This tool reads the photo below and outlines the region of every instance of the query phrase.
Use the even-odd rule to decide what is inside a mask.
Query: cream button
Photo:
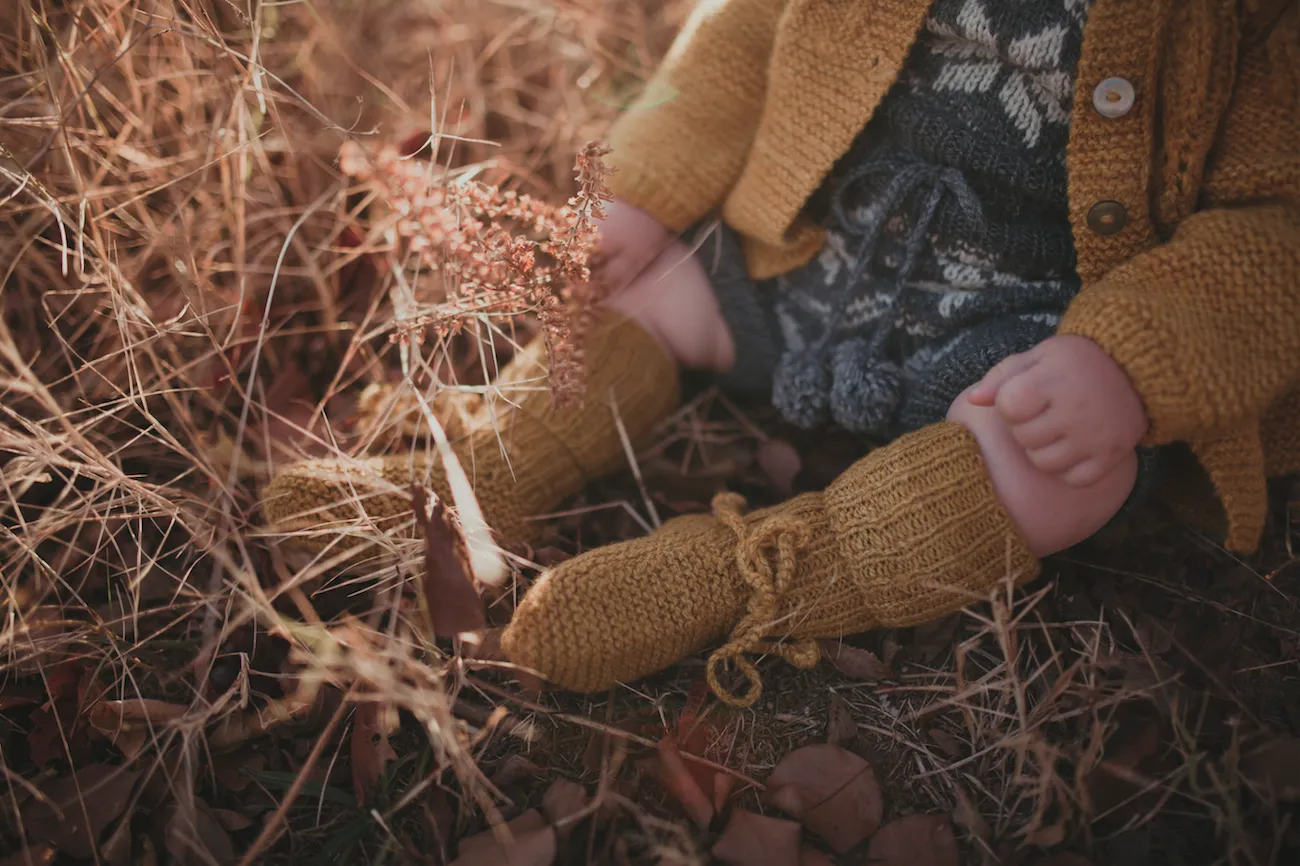
[[[1101,81],[1094,90],[1093,99],[1094,106],[1101,115],[1108,118],[1118,118],[1123,116],[1131,110],[1135,102],[1135,90],[1131,82],[1123,78],[1113,77]]]

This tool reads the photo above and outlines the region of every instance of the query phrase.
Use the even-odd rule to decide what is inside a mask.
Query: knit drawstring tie
[[[977,196],[960,171],[906,158],[886,158],[870,160],[845,175],[836,187],[831,202],[835,218],[843,231],[859,240],[853,268],[839,286],[831,302],[824,331],[816,342],[784,360],[773,387],[777,405],[797,407],[795,423],[808,428],[824,422],[827,408],[837,424],[854,433],[882,434],[902,400],[903,374],[898,365],[886,357],[885,345],[893,330],[893,318],[907,280],[913,272],[944,197],[951,195],[968,219],[979,220],[983,211]],[[836,327],[847,318],[849,306],[874,260],[887,221],[913,193],[929,187],[905,245],[903,261],[897,271],[871,334],[833,343]],[[882,174],[889,178],[868,208],[851,210],[847,201],[859,185]]]
[[[751,590],[746,613],[730,634],[727,642],[709,657],[706,668],[706,679],[713,692],[725,703],[741,709],[753,705],[762,694],[762,682],[755,666],[746,656],[757,653],[778,655],[800,669],[812,669],[821,656],[816,641],[772,642],[764,640],[769,628],[775,623],[782,601],[794,578],[798,553],[812,542],[812,530],[805,521],[789,516],[772,516],[760,521],[754,527],[747,527],[744,516],[746,501],[738,493],[722,493],[714,497],[712,507],[715,515],[736,534],[736,566]],[[724,661],[730,661],[748,681],[749,687],[743,694],[738,694],[721,685],[717,670]],[[775,552],[775,570],[768,553]]]

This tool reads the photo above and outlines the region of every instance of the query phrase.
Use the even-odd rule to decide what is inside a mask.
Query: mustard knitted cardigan
[[[1060,331],[1089,337],[1109,352],[1131,377],[1152,421],[1145,445],[1187,442],[1218,494],[1228,548],[1250,552],[1261,539],[1266,516],[1266,477],[1300,471],[1300,2],[1291,0],[1097,0],[1086,22],[1067,155],[1070,213],[1083,289],[1065,315]],[[750,272],[760,280],[789,270],[811,259],[823,243],[822,232],[802,214],[803,204],[868,120],[895,80],[928,10],[930,0],[703,0],[637,103],[619,120],[611,134],[614,193],[680,231],[715,211],[742,237]],[[1137,91],[1135,107],[1121,117],[1105,117],[1094,108],[1093,90],[1112,76],[1127,79]],[[1120,203],[1127,218],[1120,231],[1090,228],[1089,212],[1101,202]]]

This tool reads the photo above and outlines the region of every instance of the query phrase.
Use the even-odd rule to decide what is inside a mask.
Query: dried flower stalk
[[[447,298],[432,311],[399,323],[392,339],[421,341],[429,328],[443,338],[459,332],[470,317],[536,314],[546,339],[552,391],[558,405],[582,393],[582,337],[596,299],[591,289],[589,260],[597,235],[597,221],[605,216],[604,204],[612,198],[606,183],[608,170],[601,159],[609,149],[597,142],[586,144],[576,159],[578,191],[564,206],[555,206],[527,196],[471,180],[450,179],[434,174],[426,162],[402,158],[395,147],[386,146],[370,157],[355,142],[347,142],[340,152],[340,166],[346,175],[375,185],[397,218],[396,230],[414,254],[446,280]]]

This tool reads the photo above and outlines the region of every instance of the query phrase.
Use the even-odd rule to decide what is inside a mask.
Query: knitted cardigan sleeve
[[[610,185],[615,196],[647,211],[676,232],[684,229],[720,205],[741,173],[759,122],[766,86],[767,68],[777,28],[787,0],[701,0],[646,90],[613,127],[609,140],[614,174]]]
[[[1262,417],[1279,397],[1300,383],[1300,4],[1290,2],[1264,38],[1242,52],[1235,88],[1203,180],[1199,211],[1185,218],[1169,241],[1117,267],[1081,292],[1062,320],[1060,332],[1082,335],[1096,341],[1126,370],[1144,401],[1151,425],[1145,441],[1150,445],[1195,439]]]

